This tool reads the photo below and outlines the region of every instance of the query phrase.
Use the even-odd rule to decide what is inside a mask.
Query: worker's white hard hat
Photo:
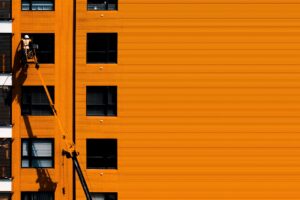
[[[29,36],[27,35],[24,36],[25,39],[29,39]]]

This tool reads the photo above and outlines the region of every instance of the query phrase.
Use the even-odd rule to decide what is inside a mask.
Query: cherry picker
[[[22,57],[23,63],[26,67],[30,64],[34,64],[35,66],[36,71],[39,78],[45,91],[47,97],[52,111],[54,115],[56,121],[58,125],[59,130],[61,133],[64,146],[62,150],[62,154],[68,158],[71,158],[76,171],[85,194],[87,200],[92,200],[92,198],[88,188],[88,186],[84,177],[79,163],[77,157],[80,154],[76,151],[75,146],[75,144],[71,141],[66,140],[65,132],[62,125],[60,118],[58,116],[57,111],[54,104],[41,73],[39,69],[40,67],[36,54],[36,50],[38,49],[38,45],[37,44],[33,44],[31,40],[28,35],[25,35],[23,39],[22,40]]]

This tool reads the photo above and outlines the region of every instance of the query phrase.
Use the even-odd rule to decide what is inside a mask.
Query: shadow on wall
[[[38,177],[36,181],[39,185],[39,191],[47,191],[51,192],[55,191],[57,186],[57,182],[55,182],[52,180],[48,171],[46,168],[36,168],[37,175]],[[23,116],[24,121],[28,135],[29,138],[37,138],[33,134],[29,119],[27,116]]]
[[[13,68],[13,81],[14,89],[12,95],[12,101],[17,101],[19,106],[20,104],[21,106],[21,88],[27,77],[27,73],[28,67],[22,59],[23,58],[22,54],[21,43],[19,43],[15,53]],[[48,171],[46,168],[36,168],[37,177],[38,177],[35,182],[39,184],[39,191],[47,191],[52,192],[56,190],[57,184],[57,183],[52,180]],[[28,135],[28,138],[36,138],[33,133],[29,118],[27,116],[23,116],[24,121]]]

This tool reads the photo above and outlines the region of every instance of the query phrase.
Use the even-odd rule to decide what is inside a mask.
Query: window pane
[[[43,87],[41,86],[26,86],[22,87],[22,115],[31,115],[40,116],[53,115],[53,113],[49,102]],[[49,86],[47,87],[53,102],[54,102],[54,88],[53,86]]]
[[[46,10],[54,10],[53,5],[53,1],[49,0],[43,0],[45,1],[41,0],[37,1],[33,0],[32,3],[32,10],[41,10],[39,11]]]
[[[28,141],[23,141],[22,144],[22,156],[28,156],[29,155],[28,152]]]
[[[87,108],[87,115],[90,116],[106,116],[106,111],[105,106],[98,106],[88,105]]]
[[[39,157],[51,157],[52,155],[52,144],[51,142],[43,141],[36,141],[32,142],[32,148],[31,146],[32,152],[32,156]]]
[[[53,159],[54,161],[53,148],[53,142],[55,142],[51,139],[22,139],[22,167],[52,167],[54,166]]]
[[[87,36],[87,63],[117,63],[117,33],[88,33]]]
[[[117,10],[117,0],[88,0],[88,10]]]
[[[95,200],[105,200],[105,196],[102,194],[92,194],[92,199]]]
[[[115,139],[87,139],[87,168],[91,168],[112,169],[116,169],[117,167],[117,140]]]
[[[35,168],[42,167],[47,167],[49,168],[53,166],[53,161],[49,159],[33,159],[32,162],[32,167],[37,167]]]
[[[54,0],[22,0],[22,10],[24,11],[28,10],[39,11],[49,11],[54,10]]]
[[[92,199],[95,200],[117,200],[117,193],[91,193]]]
[[[29,160],[27,159],[23,159],[22,162],[22,167],[30,167],[29,164]]]
[[[21,195],[21,200],[54,200],[54,193],[52,192],[22,192]]]
[[[87,108],[86,106],[88,116],[116,116],[117,114],[117,87],[115,86],[87,86],[87,99]]]

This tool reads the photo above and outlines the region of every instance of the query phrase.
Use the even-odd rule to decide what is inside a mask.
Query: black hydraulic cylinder
[[[90,194],[87,184],[85,180],[81,169],[78,161],[76,152],[73,152],[72,158],[74,165],[75,168],[79,178],[82,186],[85,193],[86,197],[87,200],[92,200],[91,194]]]

